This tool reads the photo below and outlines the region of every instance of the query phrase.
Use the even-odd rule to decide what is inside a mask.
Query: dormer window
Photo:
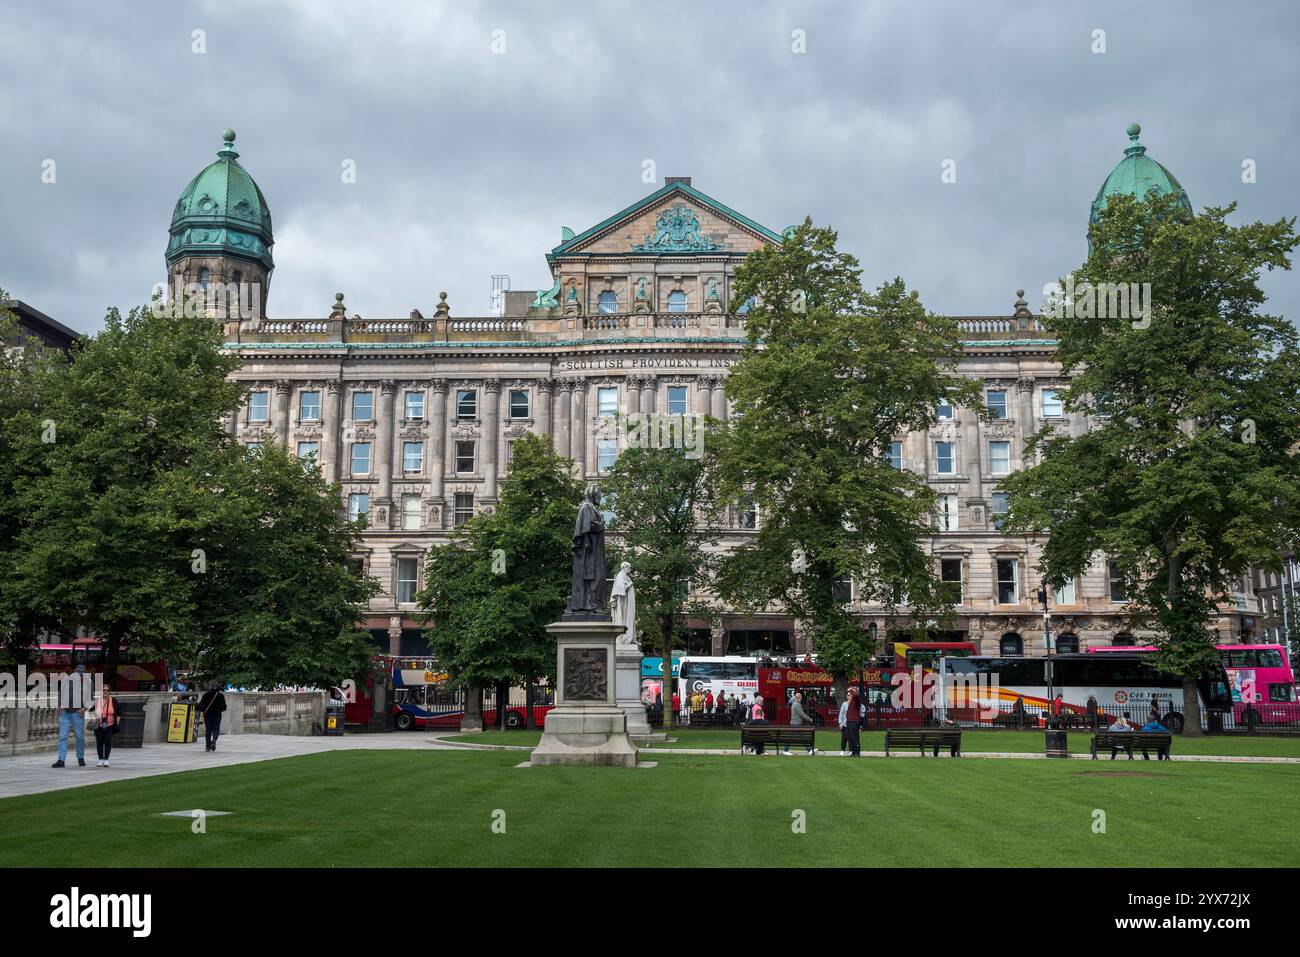
[[[687,296],[685,292],[681,290],[673,290],[668,297],[668,313],[685,313],[687,310]]]
[[[605,291],[600,293],[598,298],[597,311],[602,314],[615,314],[618,310],[618,301],[617,294],[611,291]]]

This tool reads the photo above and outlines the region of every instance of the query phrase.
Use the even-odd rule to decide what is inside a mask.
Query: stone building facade
[[[262,309],[224,322],[226,347],[240,356],[249,401],[227,424],[243,444],[277,442],[303,455],[315,455],[326,478],[342,486],[343,506],[369,517],[362,558],[385,592],[372,601],[367,624],[382,650],[403,655],[424,652],[412,595],[422,585],[423,554],[452,535],[456,524],[496,502],[513,441],[529,432],[547,436],[585,480],[597,483],[617,452],[601,422],[613,414],[701,412],[724,421],[730,415],[724,380],[744,348],[744,316],[729,312],[735,267],[751,252],[781,237],[693,187],[689,178],[671,178],[660,188],[581,234],[564,228],[560,244],[546,254],[551,284],[546,290],[506,293],[501,316],[456,316],[444,292],[428,317],[415,308],[407,318],[367,319],[349,311],[342,292],[321,318],[269,320]],[[941,409],[932,429],[898,436],[891,453],[897,465],[923,474],[940,497],[929,549],[941,576],[961,588],[956,621],[936,638],[975,640],[983,653],[1044,653],[1043,618],[1035,597],[1040,543],[1000,532],[1001,478],[1024,465],[1026,439],[1047,422],[1077,432],[1089,423],[1062,411],[1057,396],[1063,383],[1054,344],[1020,293],[1006,315],[960,317],[965,353],[957,371],[982,383],[995,420],[982,423],[971,409]],[[270,277],[270,219],[256,187],[243,183],[228,132],[219,160],[192,181],[176,210],[168,256],[169,276],[251,274],[265,291]],[[1061,651],[1126,640],[1123,600],[1101,555],[1083,576],[1052,597],[1053,631]],[[696,629],[689,651],[717,654],[808,649],[796,621],[775,613],[748,618],[723,615],[721,627]],[[847,595],[855,612],[885,635],[893,625],[883,609],[864,606],[850,583]],[[763,516],[731,510],[727,543],[743,542]],[[226,221],[220,188],[244,202],[239,218]]]

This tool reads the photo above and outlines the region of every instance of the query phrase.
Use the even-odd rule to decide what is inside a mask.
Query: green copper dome
[[[1126,128],[1131,143],[1125,150],[1124,158],[1116,165],[1100,188],[1091,206],[1090,224],[1096,223],[1110,196],[1122,194],[1144,199],[1152,189],[1159,195],[1175,194],[1179,199],[1179,206],[1191,213],[1192,207],[1185,191],[1172,173],[1160,163],[1146,155],[1146,147],[1137,141],[1142,129],[1138,123],[1132,123]]]
[[[224,146],[217,154],[218,158],[190,181],[175,205],[166,256],[169,265],[186,256],[233,256],[259,263],[269,272],[274,266],[270,248],[273,244],[272,223],[268,206],[260,189],[248,173],[237,161],[238,154],[233,147],[236,133],[228,128],[223,134]]]

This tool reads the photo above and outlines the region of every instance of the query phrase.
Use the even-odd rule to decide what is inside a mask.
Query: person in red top
[[[711,713],[713,710],[714,697],[710,688],[705,697],[704,704],[704,709],[705,713]]]
[[[672,708],[674,714],[681,714],[681,700],[679,691],[674,691],[672,698]]]

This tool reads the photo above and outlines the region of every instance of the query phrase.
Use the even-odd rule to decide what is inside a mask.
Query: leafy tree
[[[1011,496],[1007,530],[1052,534],[1043,551],[1042,568],[1054,586],[1083,571],[1099,552],[1115,560],[1127,585],[1133,624],[1156,628],[1157,666],[1184,679],[1186,732],[1201,733],[1195,679],[1216,663],[1214,624],[1235,580],[1253,564],[1278,571],[1282,554],[1296,546],[1300,522],[1300,463],[1293,453],[1300,436],[1300,359],[1296,330],[1286,319],[1260,311],[1266,299],[1258,281],[1262,270],[1286,269],[1297,240],[1293,219],[1233,226],[1225,221],[1235,207],[1208,208],[1196,217],[1178,210],[1172,196],[1140,199],[1113,196],[1092,232],[1089,257],[1073,275],[1075,300],[1049,321],[1058,338],[1058,358],[1072,382],[1063,394],[1065,409],[1088,415],[1091,431],[1072,437],[1046,430],[1033,439],[1041,462],[1002,483]],[[1141,290],[1146,282],[1153,307],[1145,316],[1110,308],[1108,287]],[[1094,309],[1091,292],[1099,286],[1105,295]]]
[[[673,719],[671,662],[674,640],[690,615],[707,617],[712,614],[705,605],[690,598],[712,589],[717,560],[719,501],[716,494],[716,453],[711,430],[704,432],[701,455],[683,447],[634,447],[622,450],[603,487],[615,516],[610,528],[620,543],[621,559],[629,562],[636,593],[638,623],[647,637],[647,645],[661,649],[663,665],[664,728],[671,728]],[[631,433],[636,431],[636,421],[629,423]]]
[[[922,477],[890,466],[885,456],[894,437],[932,425],[940,399],[962,406],[977,403],[977,384],[953,374],[961,351],[956,322],[929,313],[900,277],[869,293],[862,287],[857,259],[836,249],[837,233],[806,221],[788,234],[783,244],[755,252],[737,269],[735,302],[755,301],[746,318],[748,345],[726,384],[737,414],[719,459],[723,493],[730,499],[757,504],[761,527],[751,544],[735,550],[718,577],[721,593],[741,606],[756,609],[775,604],[800,619],[809,630],[820,662],[842,678],[856,671],[874,650],[871,637],[837,600],[836,583],[851,575],[864,599],[887,606],[908,603],[919,620],[944,612],[945,594],[936,582],[932,559],[923,546],[929,535],[935,499]]]
[[[197,581],[196,610],[204,629],[197,657],[204,672],[218,679],[252,687],[284,684],[326,687],[364,675],[375,651],[368,635],[355,626],[365,613],[369,598],[380,592],[378,583],[351,566],[364,520],[349,524],[340,507],[340,488],[324,482],[314,460],[301,460],[273,442],[258,450],[233,449],[233,455],[223,456],[220,472],[200,467],[170,475],[164,491],[168,505],[160,520],[191,547],[186,556]]]
[[[531,696],[534,678],[555,673],[555,641],[544,627],[558,620],[564,612],[570,588],[572,538],[576,512],[584,492],[581,483],[570,477],[570,462],[554,453],[545,439],[530,434],[515,442],[509,471],[502,483],[500,499],[494,511],[481,513],[460,527],[451,543],[431,548],[426,561],[425,586],[416,597],[433,627],[427,632],[433,652],[452,679],[476,696],[479,688],[496,685],[499,689],[524,680]]]
[[[8,551],[4,603],[74,627],[80,624],[104,640],[107,677],[112,681],[123,646],[167,656],[194,645],[202,629],[195,616],[197,579],[190,570],[189,544],[161,521],[170,475],[188,470],[196,457],[229,441],[221,426],[221,415],[238,404],[239,387],[228,379],[238,360],[221,350],[217,324],[205,319],[161,316],[144,306],[124,317],[111,309],[102,332],[86,341],[75,361],[50,362],[36,378],[33,400],[6,417],[5,429],[19,477],[13,503],[23,518]]]

